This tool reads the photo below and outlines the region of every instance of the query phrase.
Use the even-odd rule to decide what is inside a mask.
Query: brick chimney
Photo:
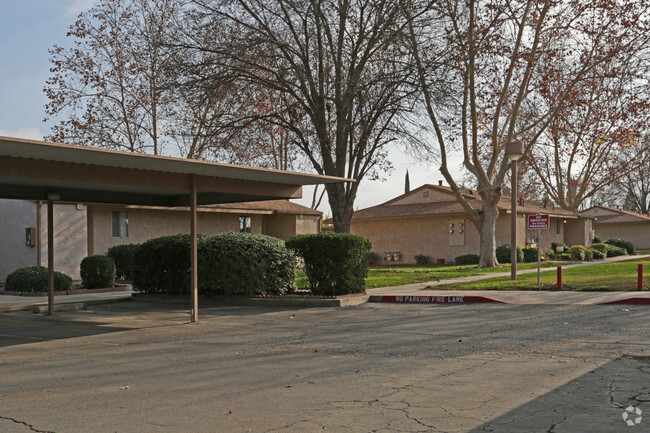
[[[439,180],[438,182],[439,186],[443,186],[443,180]]]
[[[519,206],[524,207],[524,205],[525,201],[523,196],[520,196],[518,202],[519,202]]]

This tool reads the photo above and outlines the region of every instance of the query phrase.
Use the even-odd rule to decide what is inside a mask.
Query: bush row
[[[266,235],[245,233],[223,233],[212,236],[199,236],[197,241],[198,257],[199,289],[201,294],[224,295],[281,295],[293,290],[294,284],[295,255],[285,247],[281,240]],[[190,290],[190,235],[180,234],[152,239],[135,248],[132,277],[132,282],[135,289],[145,293],[188,294]]]

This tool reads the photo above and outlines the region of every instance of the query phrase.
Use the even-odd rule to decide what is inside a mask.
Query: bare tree
[[[207,45],[199,38],[185,43],[185,47],[211,54],[239,80],[276,94],[277,105],[254,116],[246,115],[287,130],[292,134],[296,148],[300,150],[318,173],[355,179],[355,183],[327,185],[328,198],[332,210],[335,230],[348,233],[359,182],[387,167],[384,146],[400,136],[401,130],[399,123],[402,112],[409,109],[408,100],[410,93],[407,83],[413,71],[406,62],[401,40],[404,23],[398,0],[279,0],[272,2],[261,0],[227,0],[219,1],[195,0],[196,10],[201,16],[197,23],[202,27],[229,28],[231,40],[229,45]]]
[[[541,193],[564,209],[579,210],[588,199],[627,175],[637,173],[644,163],[639,142],[650,113],[650,104],[643,84],[646,80],[647,72],[642,60],[633,53],[624,62],[625,69],[602,74],[579,83],[549,126],[539,138],[527,161],[528,172],[520,181],[522,190],[530,194]],[[563,91],[561,84],[567,80],[549,81],[540,97],[551,100]],[[563,74],[563,59],[558,59],[554,68],[557,74]]]
[[[54,47],[51,51],[52,77],[48,79],[44,90],[49,100],[46,106],[46,119],[64,117],[54,127],[48,139],[75,144],[124,149],[134,152],[160,153],[160,130],[168,108],[165,78],[169,54],[163,47],[163,39],[173,16],[179,11],[176,0],[102,0],[89,10],[80,14],[78,19],[70,28],[68,35],[74,42],[73,48]]]
[[[638,51],[646,42],[648,11],[647,1],[625,0],[595,2],[584,0],[440,0],[422,11],[405,5],[404,11],[410,16],[410,47],[414,56],[427,117],[435,132],[436,150],[440,156],[442,173],[480,234],[480,267],[495,267],[499,265],[495,253],[495,227],[504,179],[511,165],[504,155],[506,143],[516,138],[522,139],[526,145],[524,158],[531,155],[540,137],[558,117],[579,84],[613,72],[625,70],[624,60],[629,53]],[[463,196],[448,167],[448,152],[462,151],[464,166],[476,180],[477,190],[482,200],[482,209],[474,209]],[[455,96],[451,99],[453,111],[436,106],[433,95],[440,76],[453,78]],[[542,97],[548,83],[554,81],[560,90],[553,99]],[[558,57],[564,58],[562,74],[558,73],[553,67]],[[449,62],[438,61],[445,53]],[[438,45],[444,45],[447,51],[441,51]]]

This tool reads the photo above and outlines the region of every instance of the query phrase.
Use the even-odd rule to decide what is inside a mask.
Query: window
[[[128,212],[124,211],[112,211],[112,236],[119,238],[128,238]]]
[[[242,216],[240,217],[239,218],[239,224],[240,232],[251,233],[251,217],[249,216]]]
[[[429,198],[429,191],[423,191],[423,198]]]
[[[556,221],[556,234],[561,234],[561,226],[562,220],[558,218]]]

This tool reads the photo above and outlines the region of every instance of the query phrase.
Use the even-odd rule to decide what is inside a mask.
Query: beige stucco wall
[[[320,232],[320,216],[314,215],[300,215],[294,216],[296,219],[296,234],[314,234]]]
[[[601,237],[603,241],[614,238],[619,238],[633,242],[636,248],[650,248],[650,223],[645,223],[642,222],[638,223],[610,224],[594,224],[595,234]]]
[[[591,234],[593,226],[592,227],[593,220],[584,218],[577,219],[569,219],[565,225],[566,233],[564,242],[570,246],[576,245],[591,246],[592,242]]]
[[[388,253],[402,253],[402,259],[398,262],[382,260],[382,264],[402,263],[407,264],[415,263],[414,256],[418,254],[428,255],[433,261],[439,258],[444,258],[449,262],[454,260],[457,256],[465,254],[480,254],[480,241],[478,232],[469,219],[460,217],[418,218],[389,219],[379,220],[352,220],[351,233],[366,237],[372,242],[372,251],[383,257]],[[573,236],[574,240],[581,239],[584,243],[591,229],[589,220],[581,219],[573,222],[571,227],[563,223],[564,219],[560,219],[560,234],[557,233],[557,218],[551,218],[549,230],[541,230],[541,248],[545,251],[550,250],[552,241],[565,241],[565,236],[569,229],[579,231]],[[501,212],[495,227],[496,247],[511,243],[511,214]],[[538,230],[527,230],[527,219],[521,213],[517,218],[517,246],[526,247],[526,240],[532,235],[537,235]],[[449,224],[453,222],[458,229],[458,221],[463,221],[465,229],[464,243],[460,245],[451,245],[458,239],[451,237]]]
[[[104,206],[95,206],[93,212],[94,242],[94,254],[105,254],[111,246],[123,244],[141,243],[153,238],[190,232],[190,223],[188,211],[127,208]],[[245,216],[245,214],[228,214],[209,212],[198,212],[198,233],[208,235],[226,232],[239,232],[239,216]],[[112,237],[112,211],[128,211],[128,238],[118,238]],[[251,215],[251,233],[262,233],[262,215]]]
[[[449,233],[448,225],[451,220],[458,220],[458,218],[406,218],[404,219],[370,220],[352,220],[351,233],[368,238],[372,244],[372,251],[383,257],[387,253],[401,253],[402,259],[398,262],[380,262],[384,264],[397,263],[415,263],[414,255],[422,254],[427,255],[433,260],[444,258],[451,261],[458,255],[470,253],[479,254],[478,231],[465,219],[465,240],[464,245],[449,245]]]
[[[25,229],[32,227],[36,228],[37,224],[37,205],[33,202],[21,200],[6,200],[2,199],[0,202],[0,283],[4,282],[7,275],[19,268],[37,264],[37,247],[26,246]]]
[[[296,233],[296,215],[269,215],[264,217],[264,233],[268,235],[276,237],[286,241],[291,236]]]
[[[82,206],[80,210],[73,204],[58,204],[54,203],[54,265],[55,271],[63,272],[76,280],[80,280],[80,263],[87,255],[87,232],[86,217],[87,206]],[[41,225],[40,242],[42,265],[46,267],[48,262],[47,227],[47,205],[43,202],[41,214]]]

